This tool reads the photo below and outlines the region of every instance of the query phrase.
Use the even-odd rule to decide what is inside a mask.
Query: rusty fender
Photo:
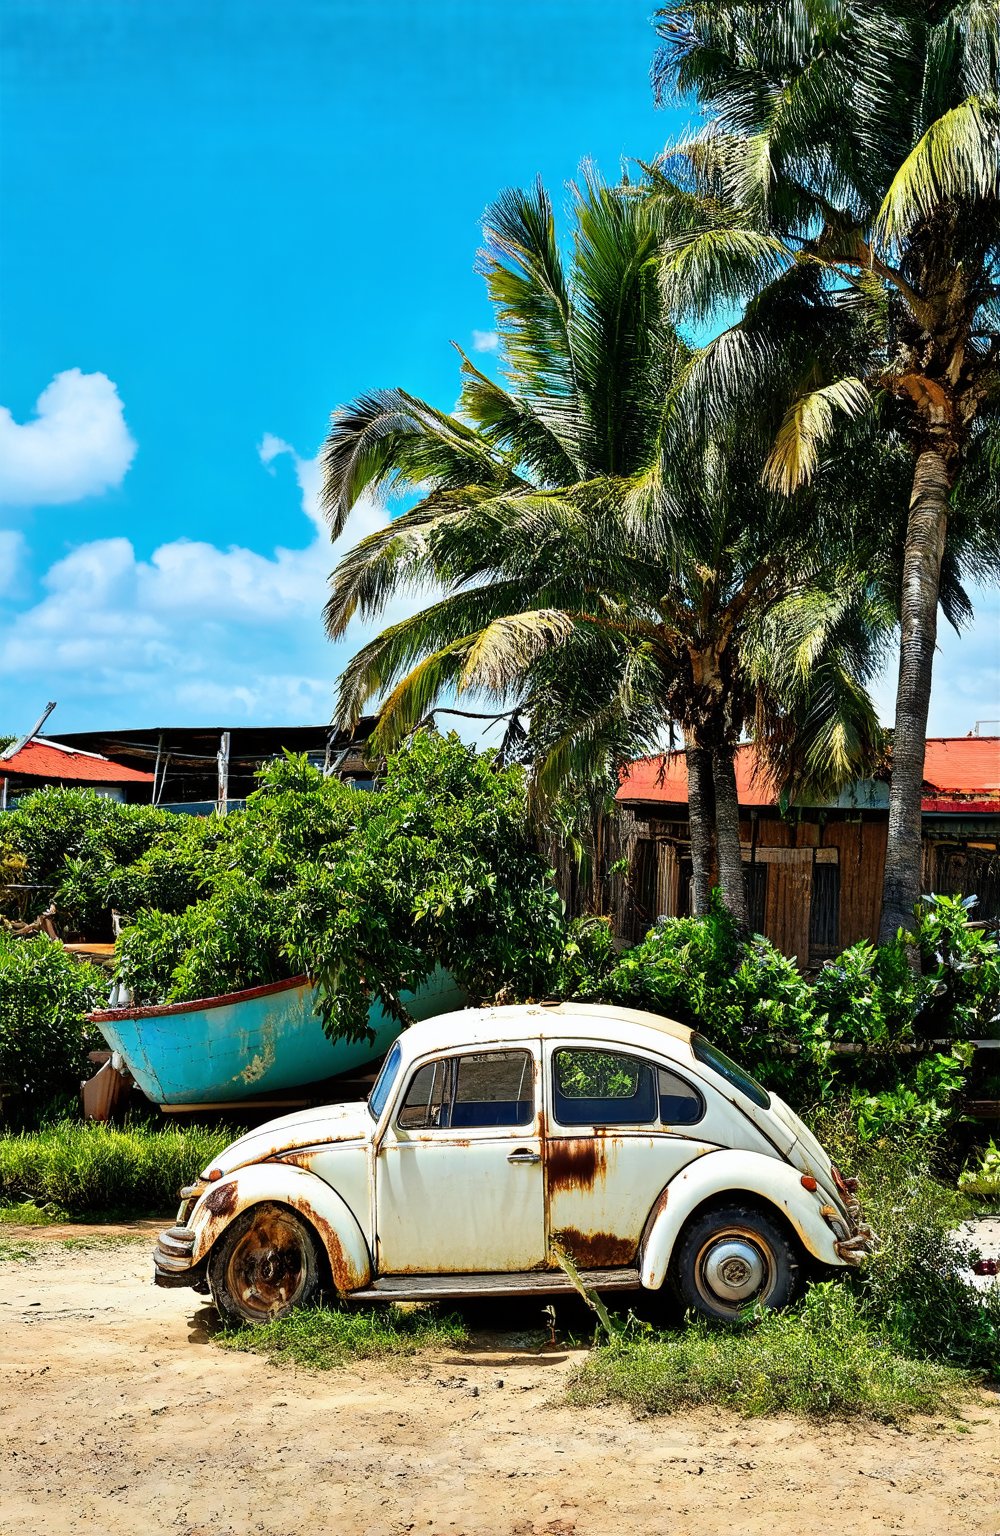
[[[195,1234],[191,1265],[198,1265],[237,1215],[260,1202],[273,1202],[288,1206],[300,1214],[315,1230],[328,1257],[334,1284],[341,1294],[368,1285],[371,1275],[370,1256],[360,1227],[344,1199],[313,1173],[295,1166],[274,1162],[250,1164],[210,1186],[199,1198],[186,1223]]]
[[[776,1158],[740,1150],[721,1149],[696,1159],[677,1174],[660,1197],[658,1208],[647,1230],[640,1258],[641,1284],[657,1290],[666,1278],[674,1245],[686,1220],[705,1200],[720,1195],[732,1195],[733,1204],[739,1204],[742,1195],[764,1205],[771,1205],[788,1220],[807,1252],[825,1264],[843,1266],[844,1262],[836,1247],[837,1237],[820,1211],[827,1196],[803,1188],[799,1171]]]

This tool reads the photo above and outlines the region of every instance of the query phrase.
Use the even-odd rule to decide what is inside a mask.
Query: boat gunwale
[[[89,1021],[97,1023],[121,1020],[152,1018],[204,1011],[255,999],[303,986],[311,980],[305,973],[292,978],[211,997],[168,1004],[118,1008],[91,1011],[86,1016]]]

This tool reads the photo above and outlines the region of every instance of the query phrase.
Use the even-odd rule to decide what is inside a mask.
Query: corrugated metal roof
[[[97,754],[70,749],[63,745],[36,737],[11,757],[0,760],[0,777],[32,778],[47,782],[66,782],[76,784],[103,783],[153,783],[153,774],[117,764]]]
[[[926,744],[922,809],[929,813],[1000,813],[1000,736],[983,737],[929,738]],[[680,751],[638,760],[625,770],[617,796],[618,801],[687,805],[687,774],[684,753]],[[759,767],[754,747],[745,744],[737,749],[735,765],[739,804],[749,807],[774,807],[779,802],[774,786]]]
[[[644,801],[686,805],[688,796],[686,759],[682,750],[658,756],[639,759],[626,769],[616,798],[620,801]],[[759,768],[753,746],[745,745],[737,749],[735,763],[738,798],[742,806],[773,806],[777,804],[777,795],[773,785]]]

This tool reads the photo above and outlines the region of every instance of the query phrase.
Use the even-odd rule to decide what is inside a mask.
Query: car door
[[[377,1151],[375,1162],[377,1258],[380,1274],[500,1273],[532,1269],[544,1263],[546,1248],[540,1126],[540,1043],[536,1040],[491,1048],[457,1051],[415,1064],[402,1088]]]
[[[705,1139],[706,1103],[700,1089],[679,1071],[620,1046],[568,1041],[547,1043],[545,1053],[546,1131],[544,1146],[547,1234],[583,1267],[595,1269],[625,1267],[634,1263],[645,1222],[661,1190],[687,1163],[716,1144]]]

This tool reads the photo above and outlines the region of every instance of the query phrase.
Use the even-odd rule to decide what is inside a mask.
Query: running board
[[[539,1270],[496,1274],[415,1275],[385,1276],[363,1289],[350,1292],[347,1298],[352,1301],[396,1301],[453,1300],[486,1296],[512,1296],[574,1292],[575,1287],[562,1271]],[[608,1270],[582,1270],[577,1273],[583,1285],[591,1290],[638,1289],[641,1284],[640,1271],[634,1268]]]

